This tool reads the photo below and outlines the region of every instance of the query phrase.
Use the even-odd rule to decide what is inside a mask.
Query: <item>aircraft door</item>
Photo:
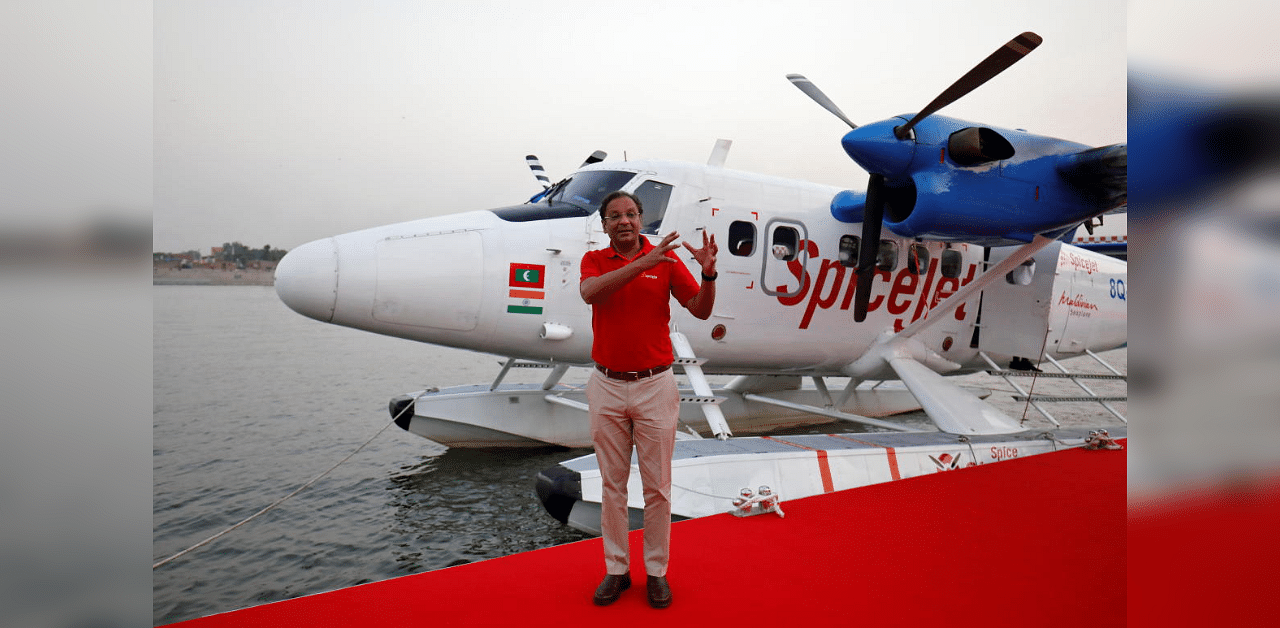
[[[786,298],[800,295],[806,287],[803,279],[806,275],[805,271],[811,252],[812,245],[807,238],[807,230],[804,224],[798,221],[783,219],[773,219],[766,226],[762,262],[762,277],[761,286],[764,292],[771,296]]]
[[[510,255],[510,262],[504,269],[508,274],[508,314],[524,314],[528,316],[510,316],[507,331],[512,330],[515,322],[540,325],[543,342],[539,347],[543,358],[560,359],[577,351],[589,350],[590,328],[589,309],[582,301],[578,290],[580,278],[579,262],[585,250],[607,245],[608,241],[600,230],[598,214],[583,218],[583,232],[576,229],[558,229],[547,234],[530,232],[517,243],[508,242],[504,250]],[[519,332],[525,343],[530,336],[528,327],[521,327]]]
[[[979,338],[979,349],[993,354],[1025,357],[1036,359],[1046,347],[1048,333],[1052,325],[1061,326],[1050,321],[1051,300],[1057,276],[1057,259],[1062,243],[1056,241],[1038,252],[1028,261],[986,287],[983,292],[981,308],[982,333]],[[1012,247],[992,249],[990,263],[996,265],[1016,249]]]

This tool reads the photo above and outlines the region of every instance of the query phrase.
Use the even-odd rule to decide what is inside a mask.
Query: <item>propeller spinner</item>
[[[961,98],[1010,67],[1040,45],[1042,38],[1033,32],[1024,32],[1003,45],[940,94],[905,124],[893,128],[894,139],[901,141],[914,139],[912,129],[925,118]],[[854,320],[861,323],[866,317],[878,254],[885,207],[885,188],[886,172],[878,172],[873,160],[860,158],[850,153],[870,174],[864,204],[862,238],[859,253],[854,309]],[[859,128],[814,84],[801,74],[788,74],[788,80],[818,104],[839,118],[855,130]],[[874,153],[884,153],[884,138],[874,138]],[[850,142],[846,137],[846,151]]]

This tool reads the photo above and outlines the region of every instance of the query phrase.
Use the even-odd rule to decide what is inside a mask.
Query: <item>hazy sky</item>
[[[919,109],[989,53],[1024,30],[1040,33],[1045,42],[1019,64],[942,113],[951,116],[1099,145],[1125,141],[1126,4],[1112,0],[1045,2],[1014,0],[921,3],[817,1],[457,1],[165,0],[154,4],[154,251],[208,250],[230,240],[287,249],[329,235],[428,216],[521,203],[540,188],[523,162],[526,154],[538,154],[553,180],[566,175],[595,149],[617,158],[660,158],[705,162],[717,138],[734,140],[726,167],[864,189],[866,176],[839,148],[846,126],[800,93],[783,77],[792,72],[806,74],[860,124]]]

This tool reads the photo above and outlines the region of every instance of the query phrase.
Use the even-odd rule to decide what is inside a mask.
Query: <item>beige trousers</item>
[[[666,576],[668,563],[671,516],[671,466],[679,407],[679,394],[673,373],[670,369],[657,375],[632,382],[610,379],[595,370],[587,386],[592,435],[603,484],[601,523],[606,573],[619,575],[629,572],[627,485],[632,465],[632,449],[634,444],[643,488],[644,508],[644,559],[647,576]]]

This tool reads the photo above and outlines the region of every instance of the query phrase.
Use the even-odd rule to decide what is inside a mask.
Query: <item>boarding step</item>
[[[721,396],[703,396],[696,395],[692,396],[680,396],[680,403],[699,404],[708,404],[719,405],[725,402],[729,398]]]
[[[696,356],[686,336],[673,328],[670,334],[676,366],[681,367],[695,394],[688,397],[688,403],[696,403],[701,408],[709,426],[717,439],[724,440],[729,438],[732,434],[719,404],[725,399],[714,395],[701,367],[707,360]],[[690,434],[697,435],[691,428]],[[682,398],[682,403],[687,400]]]
[[[1054,402],[1113,402],[1128,401],[1127,396],[1064,396],[1050,395],[1033,394],[1029,395],[1013,395],[1012,398],[1017,401]]]
[[[1123,375],[1100,374],[1090,373],[1067,373],[1043,372],[1016,370],[994,370],[988,369],[986,373],[997,376],[1041,377],[1050,378],[1075,379],[1112,380],[1127,380],[1127,376]]]
[[[511,369],[551,369],[550,373],[542,385],[543,390],[552,390],[559,382],[571,367],[590,367],[590,364],[576,364],[521,360],[511,356],[504,362],[503,366],[489,387],[490,391],[497,390]]]

